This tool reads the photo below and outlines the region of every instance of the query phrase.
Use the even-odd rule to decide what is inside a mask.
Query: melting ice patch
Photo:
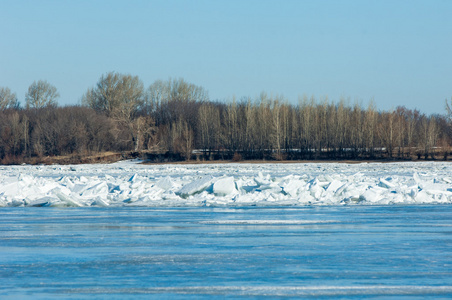
[[[70,207],[95,206],[141,206],[158,207],[191,206],[275,206],[332,205],[382,205],[405,204],[452,204],[452,164],[445,162],[366,163],[362,164],[328,163],[256,164],[141,165],[136,161],[126,161],[112,164],[65,166],[0,166],[0,206],[25,206],[36,207],[47,206]]]

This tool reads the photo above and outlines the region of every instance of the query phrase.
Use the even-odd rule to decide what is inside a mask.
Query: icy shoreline
[[[129,206],[160,207],[203,206],[287,206],[324,205],[382,205],[405,204],[452,204],[452,164],[445,162],[364,163],[360,164],[328,163],[258,164],[141,165],[138,161],[124,161],[112,164],[60,166],[0,166],[0,206],[6,207],[21,206],[83,207],[96,206],[106,207]]]

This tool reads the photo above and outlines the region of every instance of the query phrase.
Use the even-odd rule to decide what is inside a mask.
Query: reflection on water
[[[354,207],[252,208],[170,208],[166,209],[138,208],[89,208],[67,209],[37,208],[1,208],[0,213],[0,298],[12,299],[21,298],[118,298],[185,298],[242,297],[251,298],[274,297],[375,298],[391,296],[412,298],[417,297],[452,298],[452,206],[403,206],[369,207]]]

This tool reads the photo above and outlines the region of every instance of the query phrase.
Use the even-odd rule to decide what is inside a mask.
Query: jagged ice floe
[[[0,206],[52,206],[56,207],[115,206],[177,207],[182,206],[276,206],[333,205],[381,205],[404,204],[452,204],[452,164],[447,162],[364,163],[360,164],[332,163],[251,164],[229,164],[145,165],[135,161],[124,161],[113,164],[80,165],[66,166],[55,165],[49,166],[0,166]]]

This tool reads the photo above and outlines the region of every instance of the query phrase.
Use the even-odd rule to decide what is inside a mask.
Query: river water
[[[161,299],[260,298],[385,299],[390,298],[423,299],[427,297],[438,299],[452,299],[452,205],[437,205],[433,206],[381,206],[237,208],[20,208],[0,208],[0,299],[128,299]]]

